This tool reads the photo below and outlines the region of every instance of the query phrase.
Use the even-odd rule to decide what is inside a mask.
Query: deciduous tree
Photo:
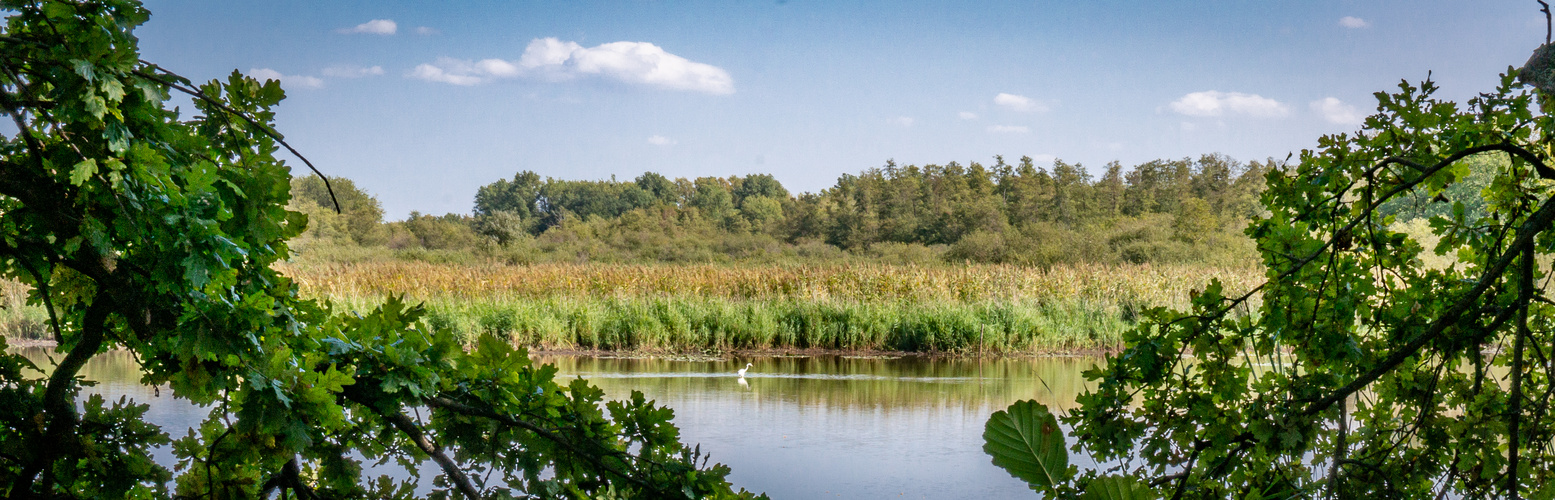
[[[302,232],[306,217],[288,210],[290,168],[271,153],[287,147],[271,124],[283,92],[277,81],[259,82],[240,74],[198,85],[139,58],[132,30],[150,15],[135,1],[0,0],[0,112],[15,125],[15,133],[0,140],[0,274],[32,286],[31,300],[46,307],[60,356],[42,377],[22,355],[0,354],[0,494],[10,498],[266,498],[278,489],[298,498],[405,498],[415,495],[414,483],[365,477],[364,464],[380,461],[399,463],[414,475],[424,460],[437,464],[436,497],[749,497],[723,480],[729,470],[681,444],[669,410],[641,397],[605,403],[602,392],[581,379],[560,383],[552,366],[534,364],[502,338],[465,346],[420,321],[424,310],[395,298],[359,317],[298,296],[296,285],[270,267],[290,254],[286,239]],[[175,395],[211,410],[204,422],[176,440],[145,420],[147,406],[133,401],[79,400],[82,366],[108,349],[127,349],[140,364],[145,384],[166,384]],[[192,96],[197,116],[183,119],[165,105],[172,91]],[[171,442],[177,463],[170,469],[149,459],[150,447]]]

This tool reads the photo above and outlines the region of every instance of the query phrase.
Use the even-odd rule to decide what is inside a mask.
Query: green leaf
[[[71,5],[61,2],[50,2],[43,5],[42,10],[46,17],[60,19],[69,18],[75,16],[75,10]]]
[[[1080,500],[1153,500],[1159,498],[1159,495],[1143,482],[1137,478],[1128,476],[1118,476],[1108,475],[1092,480],[1087,486],[1084,494],[1080,496]]]
[[[79,59],[73,59],[71,62],[73,70],[84,79],[90,82],[96,79],[95,69],[91,62]],[[59,4],[50,4],[51,7]],[[45,12],[49,11],[46,7]]]
[[[1003,468],[1013,476],[1025,481],[1034,489],[1043,489],[1069,478],[1068,457],[1063,433],[1054,415],[1043,405],[1031,400],[1014,402],[1007,410],[994,413],[986,423],[984,435],[984,451],[991,456],[993,464]]]
[[[105,79],[101,85],[102,91],[109,101],[116,102],[120,102],[125,94],[123,86],[118,80],[112,79]]]
[[[80,186],[99,170],[95,159],[86,159],[74,165],[69,176],[71,184],[76,186]]]
[[[108,112],[106,101],[100,96],[90,93],[84,100],[85,109],[95,118],[100,119]]]

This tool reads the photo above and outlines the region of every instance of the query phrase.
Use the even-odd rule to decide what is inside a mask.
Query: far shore
[[[916,358],[961,358],[1084,357],[1101,357],[1117,353],[1118,349],[1080,348],[1064,350],[1047,350],[1035,352],[938,352],[868,350],[848,350],[813,348],[768,348],[764,349],[739,349],[719,351],[691,351],[685,352],[634,350],[545,349],[529,349],[532,356],[570,356],[604,358],[682,358],[692,360],[710,360],[734,358],[808,357],[826,357],[830,356],[873,359]],[[21,339],[8,337],[5,341],[8,348],[54,347],[56,342],[46,339]]]

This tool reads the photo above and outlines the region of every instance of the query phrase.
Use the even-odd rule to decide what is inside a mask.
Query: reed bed
[[[1249,290],[1262,278],[1257,271],[1195,266],[1126,266],[1080,265],[1044,269],[996,265],[925,267],[878,265],[848,266],[785,266],[558,264],[525,266],[379,261],[375,262],[286,264],[281,270],[300,284],[303,292],[354,310],[366,310],[392,292],[427,304],[433,327],[448,328],[463,336],[499,335],[519,344],[547,350],[619,350],[665,352],[783,349],[871,350],[964,353],[1020,353],[1115,349],[1142,309],[1154,306],[1186,307],[1190,291],[1218,277],[1230,291]]]
[[[909,301],[928,303],[1093,301],[1136,306],[1187,307],[1190,290],[1201,288],[1213,278],[1221,279],[1229,292],[1250,289],[1263,280],[1260,270],[1203,266],[1099,265],[1055,266],[1047,269],[1006,265],[962,265],[935,267],[877,265],[799,266],[548,264],[524,266],[493,264],[438,264],[410,261],[377,261],[373,262],[283,264],[281,271],[297,281],[305,293],[321,297],[377,297],[393,293],[424,300],[437,299],[543,298],[558,297],[619,298],[663,296],[739,299],[874,302]]]
[[[379,260],[354,262],[304,261],[279,264],[279,270],[297,282],[304,295],[328,300],[339,308],[366,312],[392,293],[427,305],[430,326],[450,329],[467,340],[493,334],[541,350],[597,350],[671,353],[785,349],[967,353],[1023,353],[1109,350],[1121,347],[1121,334],[1131,328],[1144,308],[1156,306],[1187,307],[1189,292],[1219,278],[1231,293],[1250,289],[1263,279],[1259,270],[1201,266],[1150,266],[1080,265],[1039,268],[999,265],[896,266],[892,265],[779,265],[549,264],[520,266],[485,263],[464,264]],[[14,282],[0,280],[0,330],[8,339],[47,339],[47,314],[40,306],[24,304],[27,288]]]

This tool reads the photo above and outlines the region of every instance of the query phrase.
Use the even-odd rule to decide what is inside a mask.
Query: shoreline
[[[529,354],[540,356],[571,356],[605,358],[686,358],[707,359],[730,358],[766,358],[839,357],[865,359],[893,359],[904,358],[949,359],[986,358],[990,359],[1072,357],[1102,357],[1120,352],[1120,349],[1082,348],[1063,350],[1046,350],[1031,352],[995,352],[899,351],[865,349],[859,350],[816,348],[763,348],[759,349],[733,349],[724,351],[688,352],[632,350],[565,349],[530,349]]]
[[[1117,348],[1082,348],[1015,353],[994,351],[982,352],[952,352],[898,351],[865,349],[857,350],[817,348],[783,348],[735,349],[720,351],[698,351],[682,352],[655,350],[550,349],[531,348],[527,346],[523,346],[531,356],[563,356],[605,358],[640,358],[644,359],[663,358],[679,358],[695,360],[731,358],[836,357],[863,359],[897,359],[902,358],[947,359],[987,358],[992,359],[1070,357],[1101,357],[1121,351]],[[7,347],[18,348],[51,347],[57,345],[53,340],[5,338]]]

